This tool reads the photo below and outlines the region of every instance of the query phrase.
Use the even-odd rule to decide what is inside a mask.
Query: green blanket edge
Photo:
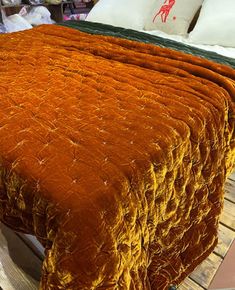
[[[72,21],[68,21],[58,24],[60,25],[68,27],[75,29],[91,34],[97,34],[118,37],[141,42],[149,43],[157,45],[161,47],[167,47],[176,50],[181,51],[185,53],[190,54],[208,59],[218,63],[224,64],[229,66],[235,68],[235,59],[220,55],[214,52],[208,51],[190,46],[183,43],[179,43],[179,42],[152,35],[146,33],[124,28],[116,27],[110,25],[92,22],[84,21],[76,21],[70,20]]]

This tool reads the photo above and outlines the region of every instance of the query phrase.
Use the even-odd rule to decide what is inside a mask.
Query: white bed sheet
[[[169,35],[161,31],[156,30],[152,31],[148,31],[142,30],[140,31],[143,32],[153,35],[169,39],[184,43],[193,47],[195,47],[203,49],[208,51],[212,51],[224,56],[230,57],[235,59],[235,48],[229,47],[224,47],[217,45],[199,45],[191,43],[190,42],[187,37],[180,36],[176,35]]]

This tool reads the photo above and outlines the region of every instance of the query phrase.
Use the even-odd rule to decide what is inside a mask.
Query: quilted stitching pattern
[[[15,229],[35,234],[47,249],[42,271],[41,289],[51,290],[56,289],[165,289],[172,283],[178,283],[211,252],[217,241],[217,227],[223,201],[223,188],[226,176],[234,165],[234,103],[235,95],[234,86],[235,74],[233,69],[198,58],[155,46],[109,37],[88,35],[68,28],[52,26],[42,26],[30,31],[0,36],[0,144],[1,166],[0,199],[0,217],[2,221]]]

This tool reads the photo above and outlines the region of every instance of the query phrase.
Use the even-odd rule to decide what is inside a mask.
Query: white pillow
[[[189,35],[189,41],[193,43],[199,44],[218,45],[224,46],[235,47],[235,0],[205,0],[202,7],[197,23],[193,30]]]
[[[181,35],[186,35],[189,27],[196,13],[199,9],[203,1],[204,0],[155,0],[150,13],[146,21],[145,30],[159,30],[164,32],[168,34]]]
[[[114,26],[139,30],[143,29],[146,17],[152,4],[154,0],[99,0],[95,6],[91,10],[86,19],[87,21],[96,22],[113,25]]]
[[[33,26],[29,24],[23,17],[18,14],[13,14],[15,15],[11,15],[3,19],[3,23],[5,27],[7,32],[15,32],[24,30],[33,28],[31,27]]]

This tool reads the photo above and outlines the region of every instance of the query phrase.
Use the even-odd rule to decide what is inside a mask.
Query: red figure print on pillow
[[[153,19],[153,23],[154,22],[157,16],[160,15],[161,17],[162,22],[165,23],[170,12],[176,1],[177,0],[165,0],[164,4],[162,6],[158,12],[156,14]]]

